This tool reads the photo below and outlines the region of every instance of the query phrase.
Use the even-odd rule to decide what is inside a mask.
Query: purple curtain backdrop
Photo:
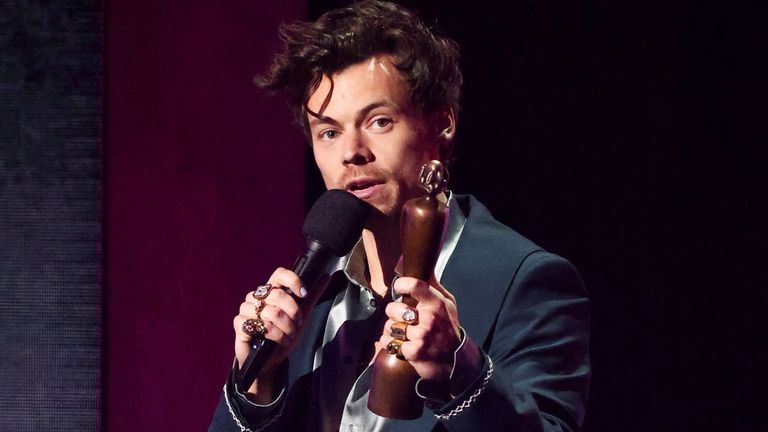
[[[252,83],[253,76],[264,69],[278,45],[277,24],[304,18],[304,1],[270,2],[233,1],[229,2],[135,1],[115,0],[106,3],[106,104],[105,225],[106,242],[104,423],[109,431],[205,430],[233,357],[232,318],[247,291],[267,277],[276,265],[290,266],[303,243],[299,232],[303,218],[304,140],[293,124],[283,99],[262,94]]]

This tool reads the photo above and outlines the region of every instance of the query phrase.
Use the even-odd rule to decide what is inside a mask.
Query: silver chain
[[[227,405],[229,411],[234,421],[240,430],[240,432],[259,432],[264,430],[268,427],[272,425],[280,416],[279,414],[272,418],[272,419],[255,430],[251,430],[243,425],[233,410],[229,400],[229,396],[226,383],[223,388],[225,401]]]
[[[489,368],[481,384],[470,397],[465,400],[458,406],[446,414],[434,414],[438,420],[448,420],[452,417],[457,415],[474,403],[487,386],[491,378],[494,371],[493,363],[489,356]],[[279,415],[275,417],[255,431],[253,431],[242,424],[232,408],[229,399],[228,391],[225,385],[223,390],[226,404],[233,419],[241,432],[256,432],[261,431],[276,421]]]
[[[479,396],[487,386],[494,371],[493,363],[489,356],[488,358],[489,364],[489,369],[480,386],[470,397],[465,400],[458,406],[449,412],[445,414],[440,415],[434,414],[438,420],[448,420],[452,417],[460,413],[465,409],[469,407]]]

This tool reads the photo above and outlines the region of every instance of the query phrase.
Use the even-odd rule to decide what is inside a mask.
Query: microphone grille
[[[337,256],[344,256],[349,252],[358,240],[366,221],[370,208],[368,204],[347,191],[336,189],[332,189],[325,192],[314,204],[307,215],[302,230],[304,236],[314,239],[323,246],[332,249]]]

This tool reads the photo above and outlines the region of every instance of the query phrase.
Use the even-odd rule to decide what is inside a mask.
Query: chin
[[[381,206],[373,205],[374,211],[371,213],[380,218],[392,218],[399,217],[401,209],[400,207],[395,208],[391,206]]]
[[[375,219],[380,220],[388,220],[395,219],[399,220],[400,215],[402,207],[402,204],[398,205],[398,203],[386,202],[368,202],[374,210],[370,213]]]

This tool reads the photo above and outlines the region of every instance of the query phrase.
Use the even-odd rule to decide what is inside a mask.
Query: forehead
[[[330,76],[324,75],[318,87],[309,97],[307,106],[310,110],[323,116],[328,116],[332,117],[361,109],[373,103],[383,103],[391,105],[403,110],[408,110],[412,107],[406,84],[401,74],[388,56],[376,56],[350,66]]]

